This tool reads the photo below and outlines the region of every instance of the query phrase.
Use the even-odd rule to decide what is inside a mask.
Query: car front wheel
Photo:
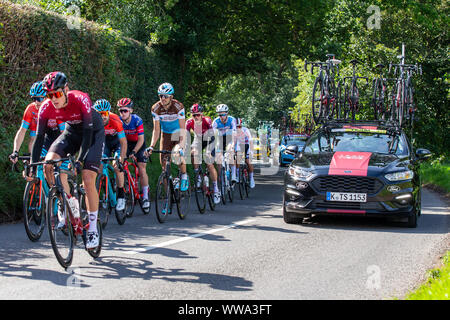
[[[301,224],[303,220],[303,218],[295,217],[290,213],[286,211],[286,204],[284,198],[283,199],[283,218],[285,223],[292,224]]]

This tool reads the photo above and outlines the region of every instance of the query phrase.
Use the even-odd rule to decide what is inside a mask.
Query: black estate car
[[[315,132],[308,140],[302,150],[297,150],[294,145],[289,151],[296,155],[285,174],[284,181],[283,215],[285,223],[300,223],[306,217],[317,214],[334,215],[353,215],[399,217],[407,218],[409,227],[416,227],[421,211],[421,183],[419,173],[419,162],[431,155],[430,151],[418,148],[414,153],[410,142],[401,128],[379,123],[336,123],[324,126]]]

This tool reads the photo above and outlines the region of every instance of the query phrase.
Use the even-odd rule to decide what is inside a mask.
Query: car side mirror
[[[287,147],[285,153],[290,154],[294,156],[296,156],[298,152],[298,148],[299,149],[297,145],[292,145]]]
[[[432,155],[432,154],[429,150],[422,148],[420,148],[416,150],[416,157],[420,160],[425,160],[431,157]]]

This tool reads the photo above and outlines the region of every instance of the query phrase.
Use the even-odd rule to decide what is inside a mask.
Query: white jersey
[[[252,138],[251,134],[249,129],[243,126],[241,130],[237,129],[235,132],[236,138],[236,144],[249,144]]]

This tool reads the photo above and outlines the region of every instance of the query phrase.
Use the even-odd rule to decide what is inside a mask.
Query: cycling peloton
[[[237,152],[236,162],[239,163],[241,159],[239,159],[244,151],[245,161],[249,169],[250,187],[253,188],[255,187],[254,174],[253,176],[254,169],[251,161],[253,153],[253,142],[251,134],[249,129],[243,126],[243,121],[241,118],[237,118],[236,122],[235,151]]]
[[[219,138],[217,143],[219,151],[216,150],[218,156],[217,163],[221,165],[217,167],[221,168],[222,161],[225,151],[230,150],[232,151],[234,143],[233,141],[236,128],[236,119],[233,117],[228,115],[229,107],[225,104],[219,104],[216,108],[216,112],[218,116],[213,122],[213,128]],[[236,167],[234,163],[231,163],[230,165],[232,172],[232,182],[237,182],[236,173]],[[220,169],[219,170],[219,176],[220,174]]]
[[[88,94],[75,90],[69,90],[67,78],[64,73],[58,71],[47,74],[43,81],[47,96],[39,111],[36,137],[32,151],[32,162],[38,162],[44,140],[45,129],[48,123],[52,119],[66,122],[65,130],[51,145],[44,160],[57,160],[69,154],[73,155],[80,151],[76,163],[76,171],[81,172],[82,180],[86,193],[87,200],[86,204],[89,217],[89,226],[86,247],[88,249],[95,249],[99,244],[99,236],[97,228],[97,220],[99,199],[96,187],[96,177],[100,165],[103,145],[105,137],[102,118],[97,112],[93,112],[92,104]],[[45,165],[44,169],[46,178],[51,187],[55,184],[53,165]]]
[[[210,174],[210,178],[213,184],[214,190],[214,203],[217,204],[221,201],[221,194],[218,187],[217,177],[217,172],[214,166],[215,150],[214,146],[215,140],[214,134],[212,128],[212,120],[208,117],[203,115],[204,108],[198,104],[194,104],[191,108],[191,113],[192,117],[186,121],[186,130],[188,134],[192,130],[194,133],[194,139],[191,145],[191,153],[194,170],[197,173],[199,165],[201,165],[203,151],[206,147],[206,155],[205,160]]]
[[[111,104],[105,99],[99,99],[94,104],[94,108],[101,116],[103,121],[105,133],[105,140],[103,152],[103,157],[111,157],[112,153],[122,165],[127,153],[127,141],[121,120],[118,115],[111,112]],[[124,172],[120,171],[117,163],[113,160],[113,165],[116,177],[117,177],[117,190],[118,188],[116,210],[121,211],[125,209]],[[101,164],[99,173],[101,173],[103,165]]]
[[[186,137],[184,137],[185,121],[185,110],[183,104],[177,100],[173,99],[174,89],[170,83],[162,83],[158,89],[158,93],[160,100],[153,105],[151,109],[153,120],[153,127],[152,140],[150,146],[147,150],[146,155],[150,156],[158,140],[160,140],[160,150],[166,150],[171,151],[177,144],[183,146]],[[181,174],[181,181],[180,190],[184,192],[189,189],[189,181],[186,169],[186,164],[182,155],[179,167]],[[160,153],[160,161],[163,171],[165,167],[165,157]]]
[[[135,159],[138,166],[143,203],[142,201],[142,209],[145,210],[150,207],[149,196],[148,197],[149,188],[148,175],[146,169],[148,159],[145,155],[146,144],[145,141],[143,121],[139,116],[133,113],[134,103],[130,98],[122,98],[117,103],[118,109],[119,107],[120,118],[122,122],[126,137],[128,147],[126,152],[127,156]]]

